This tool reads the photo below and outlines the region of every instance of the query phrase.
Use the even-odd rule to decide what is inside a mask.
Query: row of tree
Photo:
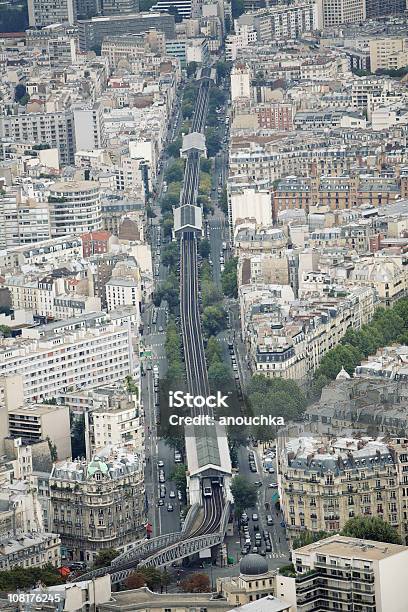
[[[357,516],[348,520],[341,531],[340,535],[359,539],[396,544],[401,544],[401,539],[396,529],[379,517],[369,516]],[[314,532],[306,531],[301,533],[298,537],[294,539],[293,545],[293,549],[297,549],[332,535],[324,531]]]
[[[404,298],[396,302],[393,307],[386,309],[381,307],[377,309],[371,322],[362,326],[360,330],[348,330],[340,343],[326,354],[322,359],[319,367],[315,372],[313,385],[316,395],[331,380],[335,379],[342,367],[351,375],[364,358],[374,353],[380,348],[394,342],[403,343],[408,343],[408,299]]]
[[[0,592],[15,592],[19,589],[29,589],[35,586],[39,581],[47,586],[62,584],[63,580],[60,574],[55,567],[48,565],[42,568],[36,567],[31,568],[19,567],[6,571],[0,571]]]
[[[227,297],[237,298],[238,294],[237,269],[238,262],[238,258],[234,257],[229,259],[225,264],[224,270],[221,275],[221,280],[223,292]]]

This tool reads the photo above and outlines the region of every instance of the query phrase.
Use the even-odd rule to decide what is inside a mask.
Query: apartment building
[[[300,2],[292,5],[283,5],[273,6],[245,13],[235,20],[235,30],[236,34],[241,34],[245,28],[256,33],[256,40],[263,44],[270,43],[274,41],[284,39],[289,40],[291,39],[296,40],[302,33],[312,31],[317,29],[317,20],[318,18],[316,4],[304,2]]]
[[[383,438],[375,439],[364,437],[355,438],[322,436],[316,437],[305,437],[283,439],[279,452],[278,463],[280,499],[288,534],[292,539],[305,530],[313,532],[321,530],[331,533],[338,533],[349,519],[358,516],[378,516],[397,529],[403,541],[407,542],[408,528],[407,520],[408,470],[407,440],[399,439],[388,442]]]
[[[13,339],[2,339],[0,345],[0,375],[20,374],[23,378],[24,390],[24,400],[29,401],[38,401],[57,397],[69,389],[84,385],[94,386],[118,380],[123,380],[128,375],[133,373],[133,356],[130,326],[123,324],[120,318],[115,322],[111,322],[105,313],[95,313],[30,329],[24,329],[21,337]]]
[[[407,294],[408,286],[408,273],[405,267],[405,257],[399,256],[391,258],[380,253],[373,258],[363,258],[355,264],[350,276],[350,282],[362,286],[369,286],[373,287],[382,303],[386,306],[390,305]]]
[[[47,144],[58,149],[61,164],[66,165],[74,163],[75,144],[74,121],[72,110],[66,110],[60,111],[56,110],[55,112],[37,112],[0,115],[0,138],[13,141],[23,141]]]
[[[273,210],[274,220],[278,217],[279,211],[290,209],[303,209],[309,212],[310,207],[327,207],[331,210],[352,209],[362,205],[381,206],[393,203],[400,193],[400,189],[396,179],[377,175],[361,174],[346,174],[342,176],[328,176],[320,175],[315,177],[293,176],[288,176],[281,179],[277,183],[273,192]]]
[[[353,0],[349,1],[345,0],[318,0],[317,5],[317,28],[322,29],[348,23],[358,23],[363,22],[366,18],[366,7],[365,0]]]
[[[251,97],[251,74],[250,70],[247,65],[240,64],[236,64],[232,67],[230,76],[231,82],[231,100],[232,102],[238,98],[244,97],[249,98]]]
[[[408,37],[398,37],[388,36],[390,37],[374,38],[369,41],[371,71],[375,72],[380,69],[391,70],[396,70],[408,66]]]
[[[30,27],[42,27],[54,24],[67,23],[72,26],[75,23],[77,14],[77,4],[75,0],[28,0],[28,14]]]
[[[357,612],[401,612],[408,608],[408,598],[405,568],[408,561],[408,548],[405,546],[334,535],[330,537],[292,551],[292,559],[297,574],[296,579],[297,612],[310,612],[314,610],[353,610]]]
[[[69,181],[51,184],[49,197],[51,228],[52,235],[56,237],[72,233],[82,234],[88,232],[101,229],[102,225],[101,214],[100,189],[98,182],[88,181]]]
[[[164,33],[167,39],[171,39],[175,38],[175,23],[174,16],[169,14],[157,12],[143,12],[131,14],[121,14],[104,17],[94,17],[90,19],[78,21],[79,43],[81,52],[91,49],[95,45],[100,46],[106,36],[117,36],[123,34],[136,34],[149,31],[147,30],[154,28]]]
[[[52,511],[52,528],[60,534],[63,554],[69,559],[91,562],[101,549],[114,548],[122,552],[128,544],[136,542],[145,536],[145,499],[143,462],[138,455],[116,446],[109,446],[91,460],[58,463],[54,465],[50,478],[50,495]]]
[[[49,240],[41,241],[33,245],[24,245],[16,247],[10,247],[6,250],[0,252],[0,268],[3,274],[7,272],[16,271],[20,271],[22,265],[26,264],[31,265],[48,263],[57,266],[72,260],[82,253],[82,241],[80,237],[69,235]]]
[[[127,391],[124,385],[120,386],[109,385],[90,390],[87,399],[88,406],[85,412],[85,437],[87,457],[89,459],[101,449],[111,444],[132,449],[139,454],[142,459],[144,455],[144,421],[143,410],[136,395]]]
[[[12,188],[7,190],[0,195],[0,248],[5,249],[16,246],[38,242],[50,239],[51,235],[50,230],[49,208],[47,203],[31,201],[21,201],[21,190]]]
[[[74,125],[75,135],[75,146],[76,150],[87,150],[91,151],[95,149],[103,149],[106,145],[106,138],[103,119],[103,106],[98,102],[92,104],[73,106]]]
[[[8,571],[17,568],[24,568],[43,567],[47,565],[51,565],[57,568],[61,566],[61,542],[59,534],[55,533],[35,532],[37,533],[28,533],[2,540],[0,540],[0,571]]]
[[[163,55],[166,53],[166,38],[164,32],[152,28],[146,32],[115,36],[106,36],[103,40],[101,54],[104,57],[108,57],[110,66],[117,67],[119,61],[123,59],[130,61],[137,58],[141,58],[145,56],[147,50]]]
[[[71,458],[70,420],[69,409],[65,406],[45,404],[24,404],[21,406],[9,406],[8,414],[9,418],[9,432],[11,437],[16,438],[21,438],[24,443],[31,443],[48,439],[55,445],[57,453],[57,458],[60,460]],[[24,383],[21,378],[21,385]]]
[[[332,348],[336,346],[349,328],[358,329],[365,323],[369,322],[373,316],[375,295],[374,290],[370,288],[358,288],[355,292],[326,294],[295,303],[293,289],[287,285],[242,285],[239,290],[242,327],[242,336],[246,344],[251,371],[273,378],[277,377],[293,379],[302,383],[306,381],[318,367],[323,356]]]

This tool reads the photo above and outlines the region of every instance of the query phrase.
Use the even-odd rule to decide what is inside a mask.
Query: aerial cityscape
[[[0,10],[0,612],[408,612],[408,0],[4,0]]]

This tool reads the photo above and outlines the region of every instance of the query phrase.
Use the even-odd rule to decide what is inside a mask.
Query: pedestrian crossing
[[[275,552],[276,553],[272,553],[265,555],[270,559],[285,558],[289,555],[288,554]]]

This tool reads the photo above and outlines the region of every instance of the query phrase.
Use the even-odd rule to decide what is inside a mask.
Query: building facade
[[[60,534],[64,554],[69,559],[91,562],[101,549],[112,548],[123,551],[127,544],[140,540],[145,534],[145,499],[143,462],[137,454],[127,452],[119,447],[110,446],[89,462],[80,461],[55,464],[50,477],[50,491],[52,511],[52,528]]]

